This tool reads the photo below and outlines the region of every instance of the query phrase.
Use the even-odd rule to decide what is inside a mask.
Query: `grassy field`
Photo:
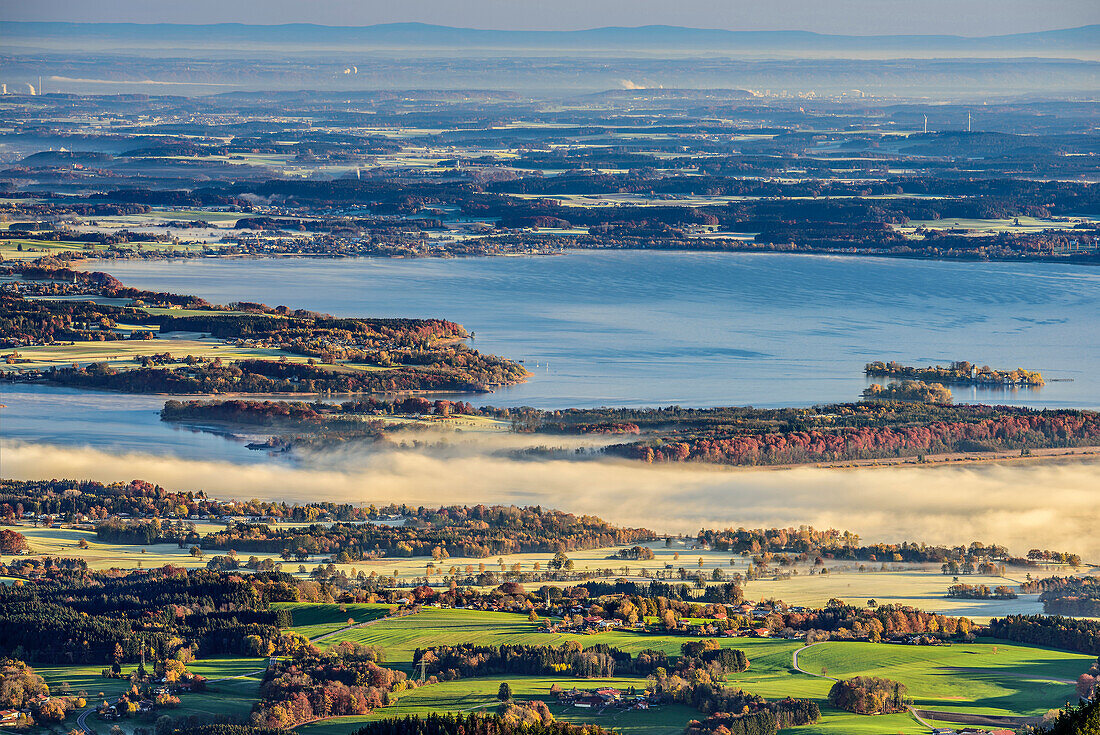
[[[555,683],[564,688],[592,688],[604,686],[645,688],[645,679],[622,678],[608,679],[579,679],[526,676],[509,676],[481,679],[462,680],[424,687],[404,693],[397,702],[364,716],[336,718],[302,727],[296,731],[304,735],[342,735],[353,731],[364,722],[409,714],[424,716],[432,712],[463,712],[494,711],[499,704],[496,696],[499,685],[503,680],[508,682],[517,700],[541,699],[547,701],[556,719],[581,724],[596,723],[630,735],[673,735],[682,732],[685,723],[698,713],[684,705],[672,705],[645,712],[621,712],[599,715],[591,711],[562,706],[550,698],[549,689]]]
[[[957,644],[947,647],[911,647],[842,642],[821,643],[800,653],[799,665],[814,673],[826,667],[830,676],[845,678],[858,675],[874,675],[901,681],[907,685],[911,696],[920,708],[990,714],[1042,715],[1049,709],[1075,699],[1073,682],[1096,657],[1050,649],[1016,645],[1002,641],[984,641],[976,644]]]
[[[988,640],[942,647],[914,647],[864,643],[826,642],[801,652],[800,667],[817,674],[824,666],[829,676],[876,675],[905,682],[919,708],[974,713],[1037,716],[1072,699],[1072,680],[1089,667],[1091,656]],[[517,643],[555,645],[572,638],[586,645],[603,643],[632,651],[651,648],[677,654],[685,637],[640,634],[622,631],[589,636],[539,633],[537,625],[518,615],[475,611],[428,609],[417,615],[385,621],[324,640],[325,645],[345,639],[384,647],[388,665],[409,670],[413,651],[418,646],[465,643],[484,644]],[[831,680],[792,669],[792,653],[802,647],[802,642],[758,639],[721,639],[721,646],[745,649],[751,663],[750,671],[729,675],[728,684],[771,698],[790,696],[812,698],[822,706],[823,718],[816,725],[790,730],[804,735],[919,733],[928,731],[908,715],[862,717],[831,709],[825,703]],[[496,707],[495,694],[501,680],[507,680],[518,698],[547,698],[552,677],[493,677],[440,684],[405,693],[399,703],[365,717],[331,720],[301,728],[306,735],[343,735],[364,721],[398,714],[423,714],[434,711],[467,712]],[[668,707],[648,713],[597,714],[554,706],[552,710],[559,719],[594,722],[626,731],[670,735],[699,713],[684,707]],[[616,687],[642,686],[638,679],[618,678],[605,682]],[[593,687],[603,682],[560,679],[561,686]]]
[[[384,604],[349,604],[273,603],[274,608],[291,610],[293,624],[291,629],[308,638],[313,639],[348,626],[350,621],[357,624],[381,618],[390,610],[391,606]]]

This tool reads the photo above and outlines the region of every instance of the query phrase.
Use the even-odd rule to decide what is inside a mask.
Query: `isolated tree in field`
[[[678,620],[675,611],[668,609],[662,615],[662,623],[667,630],[674,630],[678,628]]]
[[[502,682],[499,687],[497,697],[499,701],[504,702],[510,701],[512,698],[512,691],[509,684],[506,682]]]
[[[189,551],[190,555],[194,558],[199,559],[203,558],[204,553],[200,547],[196,546],[192,546]]]

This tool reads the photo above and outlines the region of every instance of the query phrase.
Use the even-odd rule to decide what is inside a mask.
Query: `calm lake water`
[[[703,254],[631,252],[576,252],[557,257],[327,260],[277,259],[105,263],[97,266],[135,287],[194,294],[219,303],[242,300],[307,308],[339,315],[440,317],[460,322],[477,335],[472,344],[481,350],[523,360],[533,376],[524,384],[481,397],[480,404],[556,407],[616,405],[782,406],[856,400],[867,383],[861,368],[875,358],[923,365],[962,359],[999,368],[1022,367],[1041,371],[1051,382],[1040,390],[996,391],[953,388],[956,400],[1052,407],[1100,408],[1100,270],[1079,265],[972,263],[762,254]],[[155,413],[163,398],[81,393],[2,385],[0,438],[130,447],[163,444],[183,453],[254,454],[219,439],[160,426]]]

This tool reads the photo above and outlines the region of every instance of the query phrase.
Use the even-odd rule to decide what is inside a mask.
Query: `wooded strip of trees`
[[[433,714],[423,717],[411,716],[378,720],[368,724],[353,735],[611,735],[609,731],[595,724],[576,725],[558,721],[549,722],[509,721],[499,715],[477,713]],[[210,735],[224,735],[218,732]]]
[[[911,457],[933,454],[1061,447],[1090,446],[1100,442],[1100,414],[1086,411],[1038,411],[1024,414],[1014,412],[976,421],[934,422],[923,426],[842,428],[835,431],[814,430],[712,438],[679,437],[661,443],[641,442],[608,446],[604,452],[650,463],[695,461],[737,465],[767,465],[882,458]]]

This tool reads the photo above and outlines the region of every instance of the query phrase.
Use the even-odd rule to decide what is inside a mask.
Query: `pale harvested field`
[[[962,615],[983,623],[996,616],[1042,612],[1036,595],[1023,595],[1011,601],[949,599],[943,596],[952,580],[933,565],[887,564],[888,571],[881,571],[878,564],[866,564],[867,571],[859,571],[859,563],[827,561],[828,574],[809,574],[809,567],[798,566],[798,574],[784,580],[769,578],[742,583],[749,600],[781,599],[789,604],[820,607],[833,597],[862,606],[871,598],[882,604],[903,604],[951,615]],[[27,537],[35,554],[84,558],[94,569],[152,567],[170,564],[188,567],[203,567],[211,556],[226,552],[207,550],[205,559],[196,559],[175,544],[155,544],[146,547],[98,543],[93,532],[67,528],[34,528],[28,525],[17,528]],[[672,564],[674,574],[682,565],[690,574],[701,568],[708,576],[714,568],[745,573],[749,560],[737,555],[730,566],[731,555],[712,551],[691,550],[689,545],[677,539],[667,550],[662,542],[647,545],[655,550],[654,560],[630,561],[609,558],[619,547],[570,553],[577,571],[611,569],[611,580],[624,575],[629,579],[642,580],[642,568],[653,574]],[[486,570],[500,572],[499,557],[509,569],[518,562],[523,572],[533,572],[537,562],[544,571],[552,553],[534,553],[485,558],[449,557],[433,564],[437,572],[429,573],[430,557],[391,557],[336,566],[349,574],[374,572],[383,577],[396,573],[402,581],[428,575],[434,584],[440,584],[453,566],[463,575],[468,567],[476,574],[484,563]],[[1005,578],[972,574],[959,578],[970,584],[1015,586],[1028,573],[1037,578],[1075,571],[1057,564],[1042,568],[1008,568]],[[284,562],[274,554],[255,554],[281,564],[285,572],[298,573],[299,561]],[[196,530],[202,535],[225,527],[222,523],[196,522]],[[301,564],[308,570],[325,560],[314,556]],[[89,549],[78,548],[80,538],[88,540]],[[242,562],[251,555],[247,552],[238,553]],[[1100,571],[1084,566],[1080,571]]]

